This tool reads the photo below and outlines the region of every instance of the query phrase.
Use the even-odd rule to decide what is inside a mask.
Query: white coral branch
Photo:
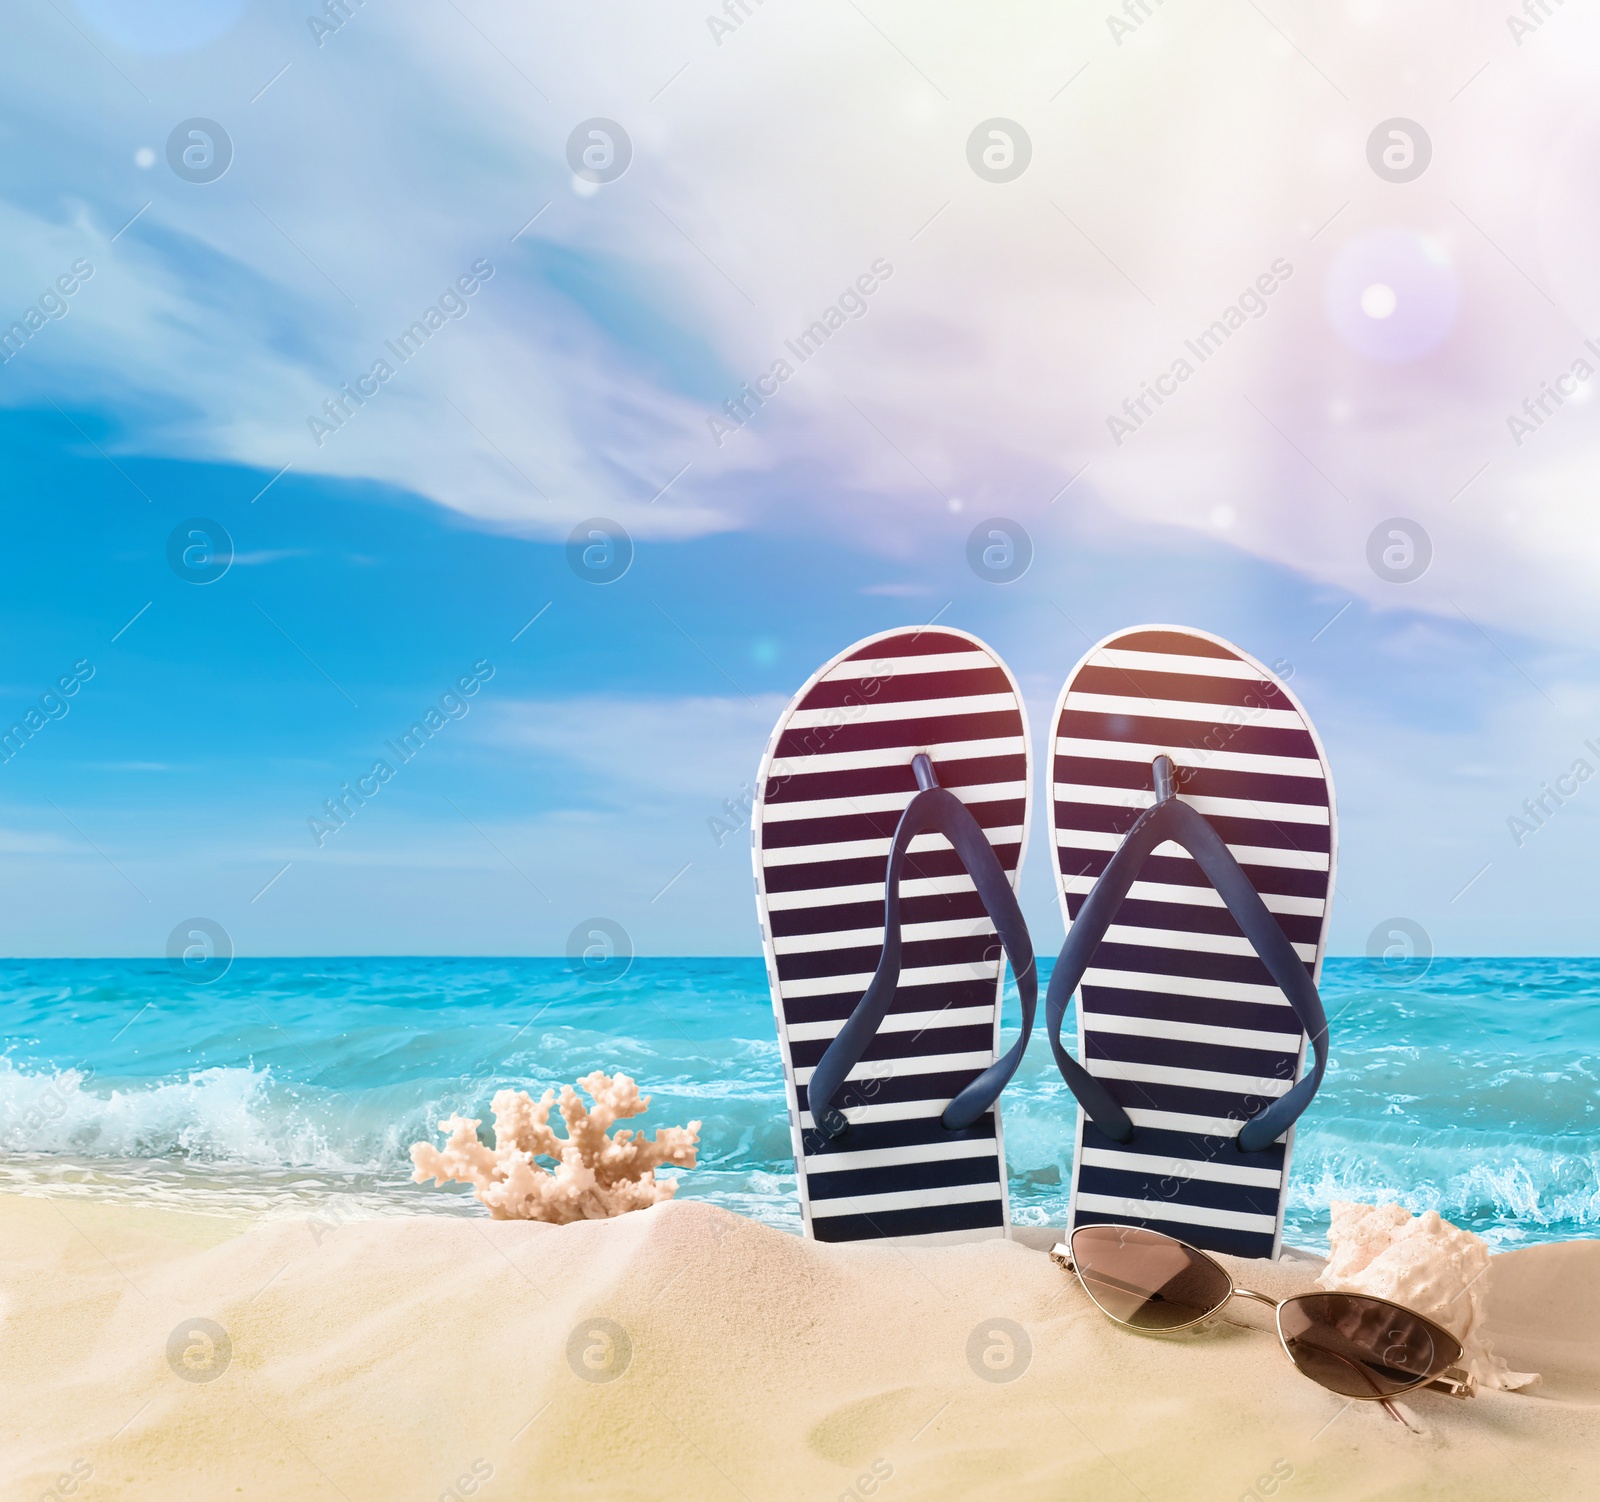
[[[655,1169],[662,1164],[694,1168],[701,1121],[657,1130],[653,1140],[629,1128],[610,1133],[615,1122],[642,1114],[650,1104],[631,1077],[596,1071],[576,1081],[593,1103],[586,1106],[573,1086],[562,1086],[558,1107],[568,1135],[559,1137],[547,1120],[559,1097],[547,1089],[537,1103],[524,1091],[500,1090],[492,1100],[496,1144],[493,1149],[478,1141],[479,1121],[453,1115],[437,1125],[448,1137],[442,1150],[426,1142],[413,1143],[414,1182],[467,1182],[495,1219],[529,1219],[558,1223],[610,1217],[668,1200],[676,1193],[677,1180],[656,1180]],[[557,1161],[553,1173],[534,1160],[542,1157]]]

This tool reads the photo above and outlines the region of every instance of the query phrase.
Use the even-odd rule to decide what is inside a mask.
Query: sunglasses
[[[1461,1342],[1436,1324],[1391,1301],[1367,1295],[1317,1292],[1279,1300],[1235,1285],[1228,1271],[1205,1252],[1164,1234],[1136,1226],[1097,1224],[1076,1227],[1067,1243],[1054,1246],[1051,1259],[1076,1274],[1093,1302],[1113,1321],[1143,1333],[1168,1333],[1189,1329],[1217,1313],[1235,1295],[1268,1305],[1274,1310],[1278,1334],[1287,1356],[1303,1374],[1335,1393],[1354,1400],[1382,1401],[1430,1385],[1462,1398],[1471,1394],[1465,1372],[1451,1372],[1462,1356]]]

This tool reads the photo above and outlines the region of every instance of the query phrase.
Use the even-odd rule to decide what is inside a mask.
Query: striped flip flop
[[[980,640],[956,629],[926,627],[875,634],[835,657],[809,680],[781,715],[760,768],[752,825],[757,904],[782,1056],[805,1232],[816,1240],[913,1239],[925,1243],[1005,1236],[1010,1225],[998,1096],[1020,1060],[1032,1022],[1036,985],[1032,952],[1013,891],[1026,846],[1031,794],[1029,735],[1021,694],[1009,670]],[[1010,957],[1023,1004],[1024,1036],[998,1059],[1003,952]]]
[[[1146,1225],[1212,1251],[1274,1259],[1279,1253],[1294,1122],[1316,1092],[1327,1059],[1326,1022],[1316,988],[1326,937],[1335,869],[1336,816],[1329,764],[1309,717],[1278,674],[1216,636],[1186,627],[1148,626],[1114,634],[1095,646],[1068,676],[1053,717],[1050,835],[1068,934],[1045,1000],[1047,1028],[1058,1065],[1080,1104],[1070,1222]],[[1077,1062],[1059,1042],[1063,1013],[1080,981]],[[1308,1038],[1314,1062],[1304,1073]]]

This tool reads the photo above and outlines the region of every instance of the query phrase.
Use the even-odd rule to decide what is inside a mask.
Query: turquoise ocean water
[[[761,961],[637,959],[622,977],[600,982],[557,959],[240,960],[211,984],[194,985],[160,961],[13,961],[0,964],[0,1185],[62,1194],[149,1198],[197,1209],[309,1213],[484,1213],[465,1188],[411,1185],[407,1147],[451,1111],[485,1118],[495,1089],[556,1087],[596,1068],[631,1073],[654,1099],[639,1127],[703,1120],[701,1166],[684,1175],[680,1196],[706,1199],[786,1229],[799,1230],[779,1057]],[[1322,987],[1331,1023],[1331,1068],[1297,1135],[1286,1240],[1307,1247],[1324,1245],[1330,1199],[1399,1200],[1414,1210],[1432,1208],[1502,1246],[1600,1233],[1600,960],[1437,960],[1418,978],[1374,960],[1330,959]],[[1014,1213],[1019,1223],[1060,1224],[1065,1214],[1072,1148],[1072,1104],[1038,1035],[1003,1104]]]

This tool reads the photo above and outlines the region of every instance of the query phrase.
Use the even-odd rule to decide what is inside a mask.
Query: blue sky
[[[1068,510],[1035,535],[1035,565],[1012,586],[979,582],[965,565],[966,518],[938,519],[911,562],[806,538],[745,532],[639,543],[632,569],[614,585],[592,586],[568,568],[565,544],[490,533],[418,498],[377,485],[286,477],[252,504],[269,475],[236,467],[99,455],[93,414],[8,413],[3,430],[19,489],[48,501],[12,512],[3,596],[13,714],[86,657],[95,676],[5,767],[6,899],[18,952],[150,952],[180,917],[216,916],[244,952],[558,952],[573,924],[596,913],[621,920],[643,952],[750,952],[754,938],[745,832],[718,841],[709,823],[749,783],[776,710],[815,664],[859,634],[935,615],[990,639],[1020,674],[1038,730],[1063,676],[1091,640],[1133,620],[1173,618],[1222,632],[1266,658],[1288,657],[1338,771],[1345,842],[1338,947],[1359,949],[1379,919],[1412,915],[1451,950],[1549,945],[1587,932],[1582,904],[1563,894],[1594,816],[1580,798],[1518,850],[1504,828],[1519,792],[1566,765],[1537,741],[1524,767],[1493,767],[1479,747],[1506,744],[1509,705],[1534,714],[1535,691],[1473,627],[1371,608],[1215,542],[1086,537]],[[495,669],[467,709],[320,848],[306,823],[481,658]],[[167,534],[202,507],[232,533],[238,561],[217,583],[190,585],[167,567]],[[1041,866],[1030,885],[1030,912],[1041,935],[1058,929]],[[1502,644],[1539,669],[1540,646],[1507,638]],[[1449,900],[1487,860],[1495,863],[1457,904]]]
[[[1504,416],[1572,366],[1600,315],[1581,254],[1589,211],[1572,194],[1600,140],[1580,79],[1593,28],[1531,55],[1488,8],[1427,51],[1420,21],[1371,4],[1281,17],[1337,84],[1324,94],[1297,52],[1252,23],[1159,16],[1119,46],[1097,14],[1005,5],[989,30],[906,6],[803,22],[770,5],[719,46],[694,5],[618,6],[614,17],[453,7],[406,18],[369,5],[320,44],[290,4],[123,5],[20,6],[0,122],[0,326],[23,315],[81,257],[95,268],[0,369],[5,532],[0,717],[10,723],[85,658],[95,674],[0,771],[6,953],[158,954],[180,918],[213,917],[244,953],[555,953],[585,917],[620,921],[643,954],[757,951],[745,832],[718,841],[708,824],[743,794],[781,704],[819,663],[863,633],[934,617],[985,636],[1019,673],[1038,735],[1063,677],[1092,639],[1139,621],[1188,622],[1290,663],[1336,768],[1344,840],[1333,947],[1359,953],[1382,920],[1410,917],[1452,953],[1595,952],[1590,877],[1600,778],[1518,846],[1506,822],[1597,741],[1591,411],[1574,395],[1517,445]],[[306,821],[480,659],[494,670],[468,708],[319,848]],[[1219,356],[1119,443],[1108,421],[1279,256],[1294,268]],[[479,259],[493,266],[454,318],[319,447],[305,422]],[[825,348],[720,447],[707,422],[878,259],[892,267]],[[1431,123],[1436,165],[1399,188],[1367,167],[1368,133],[1403,107]],[[972,124],[995,115],[1029,121],[1034,163],[1014,184],[980,181],[964,156]],[[583,183],[567,167],[567,134],[590,116],[625,120],[635,161],[615,183]],[[618,519],[637,551],[623,579],[597,587],[567,566],[567,533],[593,515]],[[1020,520],[1036,549],[1027,575],[997,587],[966,566],[967,535],[989,516]],[[165,160],[172,126],[193,116],[225,122],[235,159],[214,183],[184,181]],[[168,566],[168,534],[193,516],[222,523],[237,553],[223,578],[199,587]],[[1367,565],[1367,536],[1389,516],[1419,520],[1434,545],[1427,574],[1395,585]],[[1025,885],[1041,948],[1061,937],[1040,844]],[[1400,296],[1377,343],[1357,320],[1387,276]],[[1428,76],[1389,75],[1379,43],[1430,59]],[[1506,154],[1535,137],[1553,142],[1520,181]],[[1487,56],[1485,82],[1449,110],[1447,96]],[[1248,84],[1184,65],[1246,61]]]

